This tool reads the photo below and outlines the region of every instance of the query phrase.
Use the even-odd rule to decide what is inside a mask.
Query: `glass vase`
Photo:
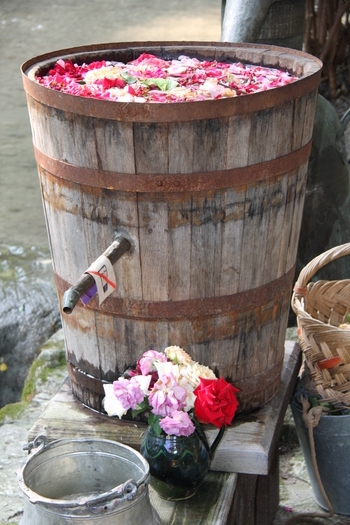
[[[203,481],[209,469],[211,458],[222,437],[223,430],[220,431],[212,446],[210,448],[203,432],[197,430],[191,435],[187,437],[183,436],[171,436],[162,434],[158,436],[150,425],[149,426],[141,444],[141,453],[148,462],[150,467],[150,484],[162,498],[173,501],[186,499],[193,496]]]

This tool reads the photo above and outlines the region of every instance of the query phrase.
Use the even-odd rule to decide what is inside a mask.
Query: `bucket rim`
[[[350,418],[350,414],[336,415],[324,413],[319,417],[324,421],[333,421],[331,420],[339,421],[345,418]],[[291,407],[295,408],[298,412],[302,414],[303,413],[303,409],[302,408],[298,402],[293,396],[290,401],[290,403]]]
[[[57,50],[33,57],[22,64],[21,69],[24,89],[33,99],[55,108],[77,114],[112,120],[121,120],[129,122],[167,122],[200,120],[219,117],[240,115],[274,107],[295,99],[317,88],[321,79],[322,62],[316,57],[305,52],[284,47],[265,44],[225,42],[151,41],[147,42],[126,42],[93,44]],[[235,50],[244,56],[245,51],[251,53],[255,50],[256,60],[240,60],[244,62],[267,67],[278,67],[285,70],[299,68],[298,80],[287,85],[261,92],[227,99],[209,100],[193,102],[155,103],[120,102],[76,96],[51,89],[36,82],[35,76],[44,66],[48,67],[60,58],[66,59],[83,60],[89,54],[101,59],[101,53],[129,53],[132,60],[142,52],[151,52],[163,56],[167,53],[180,54],[188,53],[193,56],[203,54],[205,50],[211,51],[211,59],[228,60],[226,53],[231,53]],[[281,60],[291,63],[289,68],[275,62]]]
[[[138,492],[143,493],[149,481],[149,464],[141,454],[136,450],[129,446],[119,442],[111,440],[98,438],[67,438],[55,440],[47,444],[45,436],[40,436],[43,440],[38,441],[38,445],[23,462],[21,467],[17,472],[18,482],[21,490],[31,503],[47,506],[55,507],[61,509],[83,508],[88,506],[90,508],[100,504],[106,501],[112,501],[118,498],[122,501],[134,499]],[[137,480],[129,479],[123,483],[116,486],[109,490],[92,497],[87,496],[83,496],[75,500],[69,499],[56,499],[43,496],[27,486],[25,479],[25,470],[35,458],[41,454],[58,447],[64,446],[72,443],[85,444],[101,444],[118,447],[131,453],[138,459],[144,468],[144,474]]]

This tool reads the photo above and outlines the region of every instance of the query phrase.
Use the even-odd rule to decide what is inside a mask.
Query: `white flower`
[[[170,76],[180,76],[187,71],[187,65],[184,65],[172,64],[168,69],[167,71]]]
[[[160,377],[164,375],[168,375],[171,373],[177,382],[179,374],[173,363],[168,361],[167,362],[155,361],[154,360],[154,365],[158,373],[159,378]]]
[[[135,377],[134,375],[134,380],[136,380],[139,384],[141,391],[145,394],[143,395],[148,395],[149,393],[149,387],[152,377],[151,375],[144,376],[142,375],[136,375]]]
[[[126,88],[120,88],[114,87],[107,90],[111,95],[113,98],[117,98],[123,96],[128,93]]]
[[[210,379],[216,379],[214,372],[208,367],[200,364],[196,362],[192,362],[181,370],[181,372],[191,385],[195,388],[200,384],[199,378]]]
[[[179,381],[178,380],[180,386],[186,389],[187,393],[185,403],[185,407],[182,409],[186,412],[190,411],[194,406],[195,401],[197,396],[196,397],[193,393],[194,389],[190,382],[188,381],[186,377],[182,376]],[[181,367],[182,369],[186,367]]]
[[[133,102],[134,100],[134,96],[129,93],[127,93],[123,95],[118,97],[118,102]]]
[[[110,66],[108,67],[104,66],[98,69],[94,69],[87,72],[84,78],[84,79],[87,84],[91,84],[98,80],[102,79],[102,81],[104,77],[108,75],[108,77],[110,73],[113,68]]]
[[[127,413],[127,411],[116,397],[114,391],[113,384],[104,384],[103,386],[105,393],[105,397],[102,402],[104,410],[107,412],[108,416],[117,416],[120,418]]]
[[[186,365],[192,362],[192,359],[189,354],[186,353],[183,349],[178,346],[169,346],[171,347],[167,347],[164,351],[168,358],[172,361],[173,361],[177,364],[182,364]]]
[[[211,97],[214,98],[220,95],[222,95],[225,91],[225,87],[222,86],[217,84],[217,80],[216,78],[214,79],[207,79],[200,87],[199,85],[199,90],[202,91],[210,93]]]
[[[133,102],[138,103],[146,103],[147,101],[147,99],[143,97],[134,96],[134,98]]]

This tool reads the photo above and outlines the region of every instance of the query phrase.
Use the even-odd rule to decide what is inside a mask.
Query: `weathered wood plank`
[[[134,139],[135,159],[136,173],[168,173],[169,158],[168,157],[168,124],[148,123],[142,123],[140,124],[134,124]]]
[[[237,484],[227,525],[271,525],[278,508],[279,502],[279,471],[278,450],[274,450],[274,460],[268,475],[239,474]]]
[[[244,242],[244,238],[243,234],[244,228],[244,219],[245,193],[243,189],[234,191],[229,189],[225,192],[224,201],[224,215],[222,227],[221,256],[221,264],[220,287],[218,295],[233,294],[237,293],[239,290],[240,279],[242,271],[241,268],[241,262],[242,246]]]
[[[194,298],[215,297],[217,278],[218,274],[215,271],[216,267],[215,262],[217,258],[216,243],[218,238],[220,240],[219,226],[215,219],[215,196],[211,193],[204,198],[202,194],[198,195],[194,195],[192,203],[191,253],[190,276],[190,297]]]
[[[280,269],[280,258],[285,249],[285,244],[286,240],[284,235],[284,231],[286,207],[288,180],[288,176],[279,176],[271,185],[271,204],[269,212],[268,233],[267,238],[279,239],[279,241],[271,244],[269,242],[269,246],[265,253],[264,266],[266,273],[266,278],[270,280],[276,275],[280,276],[284,274]]]
[[[146,301],[165,301],[169,300],[168,287],[168,207],[167,202],[159,200],[153,202],[140,196],[138,200],[139,232],[139,247],[141,266],[141,275],[143,296],[141,297]]]
[[[169,255],[169,296],[174,301],[190,299],[191,285],[191,278],[189,270],[191,263],[191,239],[192,205],[192,199],[191,195],[181,195],[178,200],[169,203],[168,227],[169,245],[168,243]]]
[[[247,166],[248,165],[249,147],[242,147],[242,145],[247,145],[250,141],[252,121],[249,115],[238,115],[240,116],[230,117],[228,124],[227,145],[226,169],[229,169]]]
[[[231,502],[235,492],[238,474],[217,473],[209,472],[199,489],[196,495],[189,499],[182,502],[173,502],[162,500],[154,490],[150,487],[150,500],[152,504],[158,512],[162,521],[163,525],[226,525],[230,509]]]

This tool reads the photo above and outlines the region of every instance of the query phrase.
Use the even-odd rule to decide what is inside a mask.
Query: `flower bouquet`
[[[195,362],[181,347],[171,346],[165,349],[164,353],[152,350],[146,351],[138,361],[136,368],[128,373],[128,377],[121,377],[112,384],[104,385],[105,395],[103,402],[104,408],[108,415],[122,417],[131,409],[133,418],[142,413],[147,413],[149,426],[141,446],[141,452],[150,464],[151,483],[161,496],[167,499],[182,499],[190,497],[194,494],[208,471],[210,462],[227,426],[231,423],[238,406],[236,394],[239,390],[222,378],[218,379],[210,368]],[[221,429],[210,448],[205,435],[201,427],[201,423],[212,424]]]

